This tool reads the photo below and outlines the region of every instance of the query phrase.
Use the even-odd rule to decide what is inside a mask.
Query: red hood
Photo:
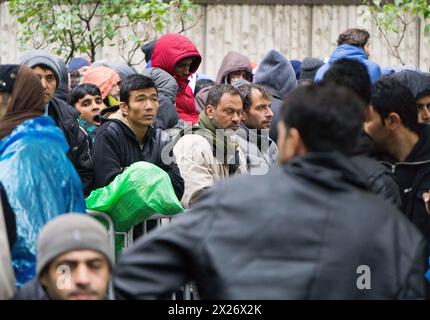
[[[186,37],[180,34],[175,33],[172,33],[161,36],[157,41],[155,45],[151,61],[152,67],[157,67],[161,68],[169,73],[173,76],[173,69],[177,62],[188,57],[195,57],[195,58],[190,68],[190,74],[193,74],[198,68],[201,62],[201,57],[195,45]]]

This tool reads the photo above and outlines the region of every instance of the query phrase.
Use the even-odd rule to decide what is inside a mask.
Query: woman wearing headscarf
[[[50,116],[44,115],[43,90],[39,78],[31,69],[25,66],[11,65],[0,65],[0,182],[4,187],[11,207],[15,215],[16,221],[16,240],[12,250],[12,260],[18,288],[35,276],[36,241],[40,230],[49,220],[63,213],[75,211],[85,213],[85,208],[81,183],[77,173],[67,156],[67,152],[69,147],[63,133],[56,125],[54,121]]]

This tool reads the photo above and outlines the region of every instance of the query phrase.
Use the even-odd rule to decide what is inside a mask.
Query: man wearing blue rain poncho
[[[43,90],[40,81],[34,72],[26,66],[12,65],[0,65],[0,181],[4,186],[11,206],[15,214],[17,227],[17,239],[12,250],[12,259],[18,288],[35,276],[35,261],[37,237],[41,229],[48,221],[65,212],[85,212],[85,207],[82,190],[82,186],[78,175],[66,154],[69,147],[62,132],[55,124],[51,117],[44,115]]]

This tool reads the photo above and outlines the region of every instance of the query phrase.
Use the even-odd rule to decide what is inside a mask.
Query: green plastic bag
[[[108,186],[92,191],[88,198],[85,198],[87,209],[108,213],[113,220],[116,232],[126,232],[132,227],[147,219],[154,214],[173,215],[182,212],[183,208],[176,196],[169,176],[164,170],[150,163],[141,161],[133,164],[122,173],[115,178]]]

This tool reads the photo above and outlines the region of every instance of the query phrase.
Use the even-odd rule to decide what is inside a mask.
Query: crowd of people
[[[215,79],[197,72],[203,57],[191,40],[181,34],[166,34],[143,46],[147,65],[141,73],[126,65],[75,57],[67,65],[59,58],[45,51],[37,50],[25,54],[18,63],[0,65],[0,299],[163,299],[191,281],[202,299],[425,299],[429,297],[426,273],[429,268],[430,214],[430,74],[417,69],[382,67],[370,59],[370,35],[365,29],[350,28],[338,36],[337,47],[328,60],[311,57],[292,61],[273,48],[257,64],[241,53],[232,51],[225,56]],[[116,258],[113,253],[105,226],[87,213],[85,199],[95,190],[108,187],[132,165],[142,161],[156,165],[168,175],[175,195],[185,210],[166,225],[137,238],[134,244]],[[370,270],[363,276],[359,270]]]

